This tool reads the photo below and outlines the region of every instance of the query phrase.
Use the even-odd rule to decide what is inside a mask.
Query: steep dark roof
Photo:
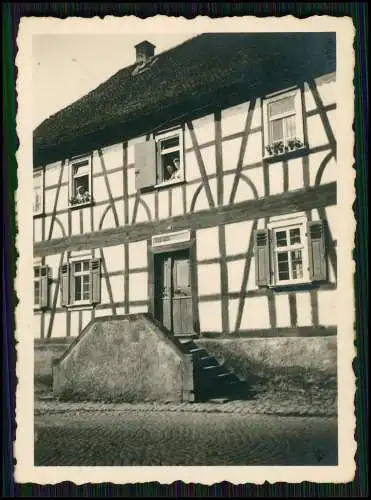
[[[262,89],[277,90],[278,80],[282,82],[296,81],[335,70],[335,33],[279,33],[223,34],[204,34],[193,38],[153,58],[147,70],[134,74],[135,64],[120,70],[105,82],[83,97],[52,116],[39,125],[34,132],[34,150],[36,163],[61,155],[66,156],[88,145],[102,145],[117,135],[123,138],[140,131],[140,126],[153,127],[166,116],[168,120],[181,109],[189,110],[193,105],[211,102],[221,102],[226,97],[240,91],[260,95]]]

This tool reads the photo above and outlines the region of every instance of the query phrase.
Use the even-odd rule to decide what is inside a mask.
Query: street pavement
[[[110,410],[100,411],[81,409],[73,411],[41,412],[35,414],[35,466],[182,466],[202,465],[206,466],[231,465],[250,466],[281,465],[294,466],[317,465],[337,465],[337,417],[257,415],[246,412],[228,413],[185,411],[139,411]]]

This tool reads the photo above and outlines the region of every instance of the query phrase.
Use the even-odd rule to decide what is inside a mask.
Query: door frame
[[[149,312],[153,318],[155,315],[155,266],[156,258],[159,254],[174,253],[178,251],[187,250],[189,251],[189,255],[191,274],[192,306],[193,312],[193,331],[195,335],[200,335],[200,329],[198,303],[198,291],[197,270],[196,241],[195,232],[191,230],[190,240],[185,242],[166,245],[159,247],[152,247],[152,240],[148,238],[147,245],[148,269],[148,281],[149,303]]]

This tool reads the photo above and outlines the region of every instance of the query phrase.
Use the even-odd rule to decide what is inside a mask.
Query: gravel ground
[[[79,409],[55,412],[41,412],[35,416],[35,466],[78,466],[199,465],[337,465],[337,424],[335,418],[313,417],[288,417],[250,414],[242,412],[237,414],[225,413],[205,413],[194,411],[158,411],[154,408],[150,411],[118,409],[117,404],[115,410]]]

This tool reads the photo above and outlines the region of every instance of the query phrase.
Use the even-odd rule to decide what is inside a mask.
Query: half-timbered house
[[[136,46],[137,60],[88,94],[43,122],[34,132],[34,331],[36,338],[77,337],[94,318],[147,312],[175,336],[223,339],[235,338],[310,337],[336,335],[337,321],[334,311],[337,272],[336,245],[339,227],[336,223],[336,87],[335,35],[331,33],[201,34],[159,55],[147,40]]]

